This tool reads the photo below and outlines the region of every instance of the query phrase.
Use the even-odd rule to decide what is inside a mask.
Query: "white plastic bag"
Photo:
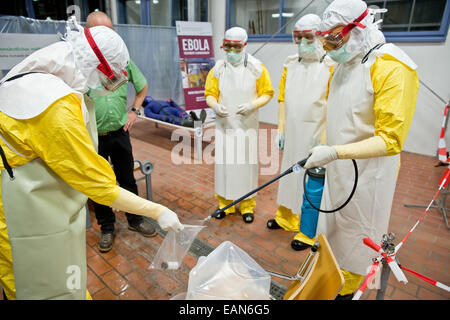
[[[184,224],[184,228],[181,232],[168,231],[158,251],[149,268],[151,269],[168,270],[176,270],[180,267],[183,260],[196,236],[205,226],[199,225]]]
[[[219,299],[242,300],[265,300],[270,298],[270,288],[271,278],[269,274],[259,265],[244,251],[229,241],[225,241],[220,245],[206,257],[200,257],[196,265],[189,273],[188,289],[186,297],[186,300],[215,300]]]

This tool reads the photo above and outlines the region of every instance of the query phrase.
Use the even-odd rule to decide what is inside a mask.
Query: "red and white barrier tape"
[[[391,270],[398,281],[406,284],[408,281],[395,260],[395,253],[388,255],[382,248],[382,247],[373,242],[369,237],[363,239],[364,244],[365,244],[371,248],[379,253],[385,260],[388,264]]]
[[[364,244],[365,244],[380,254],[377,258],[375,258],[371,268],[360,287],[354,295],[353,300],[359,300],[359,299],[366,289],[369,283],[378,269],[379,263],[382,259],[385,259],[394,275],[400,283],[404,281],[405,285],[408,281],[402,270],[403,269],[434,285],[447,291],[450,291],[448,286],[437,281],[431,279],[416,272],[406,268],[399,266],[395,260],[395,256],[399,250],[424,217],[439,194],[441,190],[449,184],[450,180],[450,169],[447,168],[440,180],[438,189],[430,203],[424,211],[417,222],[399,244],[395,248],[394,253],[388,254],[383,250],[381,246],[374,243],[372,239],[368,238],[363,239]],[[447,105],[446,110],[449,109]]]
[[[401,242],[395,247],[395,251],[394,254],[396,254],[401,247],[406,241],[408,238],[418,225],[429,210],[432,204],[435,200],[439,194],[441,190],[447,186],[450,181],[450,169],[448,168],[447,168],[440,180],[439,185],[440,183],[439,188],[435,194],[433,198],[416,223],[411,229]]]
[[[450,162],[450,158],[448,157],[447,156],[447,152],[445,138],[445,126],[446,120],[448,113],[449,105],[446,105],[444,111],[444,116],[442,124],[441,129],[440,137],[438,145],[438,155],[439,161],[440,161],[444,163],[448,163]]]
[[[450,292],[450,287],[444,284],[425,276],[414,271],[401,266],[400,267],[400,268],[408,272],[433,285],[440,288]]]
[[[369,282],[372,281],[372,280],[376,273],[378,269],[380,260],[376,260],[372,265],[370,270],[369,272],[365,278],[362,284],[353,297],[352,300],[359,300],[362,295],[368,286]]]

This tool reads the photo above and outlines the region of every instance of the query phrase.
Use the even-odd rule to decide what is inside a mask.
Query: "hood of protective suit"
[[[243,50],[239,53],[240,55],[240,60],[238,61],[230,61],[228,54],[226,60],[234,66],[237,66],[243,64],[246,53],[246,45],[248,37],[246,30],[242,28],[238,27],[232,27],[225,32],[224,41],[226,40],[236,42],[242,43],[244,45]]]
[[[304,31],[305,30],[312,30],[312,34],[319,30],[319,28],[321,21],[320,17],[314,14],[307,14],[299,19],[294,26],[294,30]],[[320,40],[315,36],[313,44],[315,49],[313,53],[307,54],[301,54],[299,51],[299,55],[302,59],[311,60],[318,60],[322,58],[326,53],[324,49]]]
[[[67,28],[67,32],[63,42],[59,42],[43,48],[33,53],[13,68],[10,71],[0,82],[19,74],[30,72],[39,72],[52,74],[61,79],[71,88],[78,92],[85,93],[91,88],[95,87],[99,81],[99,72],[97,68],[99,61],[89,44],[83,32],[84,29],[73,20],[69,19]],[[103,55],[113,69],[126,70],[130,58],[126,45],[121,38],[115,31],[103,26],[90,28],[92,36]],[[71,25],[75,30],[71,29]]]
[[[366,27],[362,28],[358,26],[354,27],[349,33],[350,37],[346,44],[346,49],[351,55],[348,61],[350,61],[356,57],[362,57],[378,44],[386,42],[383,33],[379,30],[378,25],[374,23],[374,13],[369,9],[368,14],[359,22]],[[327,31],[337,26],[349,24],[362,15],[367,8],[367,4],[360,0],[334,0],[325,10],[319,28],[321,32]]]
[[[43,48],[35,52],[11,69],[7,74],[0,82],[1,83],[14,76],[30,72],[39,72],[51,74],[63,80],[68,86],[76,91],[83,93],[88,90],[87,81],[80,69],[77,68],[72,50],[72,46],[69,43],[60,41]]]
[[[69,19],[65,41],[60,41],[36,51],[10,70],[6,76],[0,80],[0,111],[16,119],[28,119],[36,116],[43,112],[55,101],[72,92],[79,94],[86,93],[90,87],[95,87],[99,82],[99,72],[97,68],[99,61],[86,39],[82,28],[73,19]],[[112,30],[104,26],[91,28],[91,34],[103,55],[112,68],[123,70],[127,68],[129,56],[126,46],[120,36]],[[30,72],[35,73],[10,81],[5,81],[15,76]]]
[[[94,88],[99,81],[99,72],[97,68],[99,61],[97,57],[88,42],[84,34],[82,26],[76,25],[77,30],[68,31],[65,40],[71,47],[74,57],[76,66],[81,72],[85,78],[89,88]],[[89,29],[96,44],[112,69],[118,72],[127,68],[130,58],[129,53],[125,44],[121,37],[113,30],[104,26],[96,26]]]

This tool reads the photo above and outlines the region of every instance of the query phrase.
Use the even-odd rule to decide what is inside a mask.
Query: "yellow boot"
[[[244,222],[249,223],[253,222],[254,218],[254,209],[256,206],[256,201],[254,196],[253,198],[242,200],[239,206],[241,214],[243,218]]]
[[[291,243],[291,246],[294,250],[299,251],[306,249],[310,247],[314,244],[315,240],[315,238],[310,238],[304,234],[300,231],[295,235],[295,236]]]
[[[353,293],[356,292],[364,278],[364,276],[341,269],[341,271],[344,277],[344,282],[345,280],[343,287],[336,298],[336,300],[348,300],[353,298]]]
[[[269,219],[266,226],[270,229],[277,229],[282,228],[287,231],[299,231],[299,215],[295,214],[289,209],[283,206],[279,205],[277,210],[275,219]]]
[[[219,208],[222,209],[234,201],[232,200],[228,200],[221,196],[215,193],[215,197],[218,199],[219,203]],[[225,214],[220,215],[215,218],[220,219],[222,219],[223,218],[230,213],[234,213],[235,211],[235,206],[231,206],[231,207],[225,210]]]

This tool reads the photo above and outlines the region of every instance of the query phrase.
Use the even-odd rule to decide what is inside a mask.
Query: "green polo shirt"
[[[127,107],[127,84],[123,85],[115,91],[105,96],[93,98],[95,105],[95,110],[98,133],[99,134],[117,130],[125,125],[128,116]],[[129,76],[128,81],[133,84],[136,91],[137,92],[141,91],[147,83],[146,79],[134,62],[130,60],[127,70],[128,76]]]

